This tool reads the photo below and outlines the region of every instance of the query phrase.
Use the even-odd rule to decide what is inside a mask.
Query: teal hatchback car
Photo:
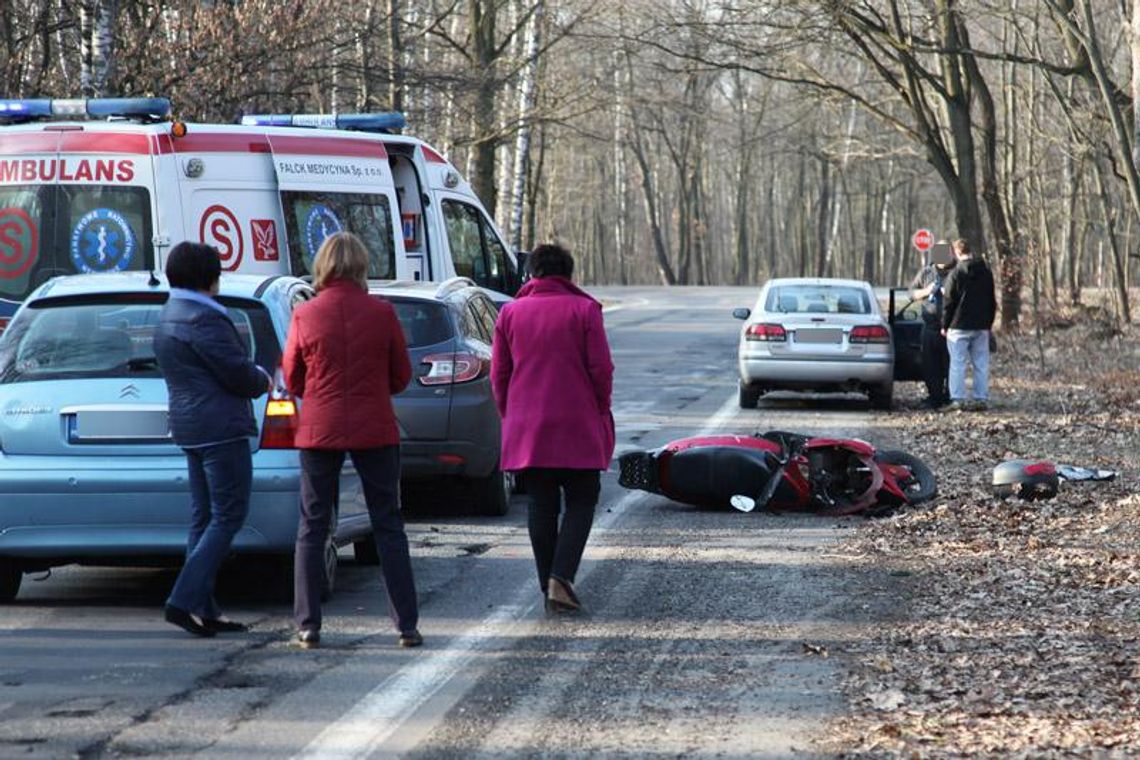
[[[145,272],[65,276],[48,281],[27,298],[0,339],[0,603],[15,599],[24,574],[70,563],[97,565],[175,565],[184,553],[189,521],[187,470],[183,453],[170,439],[167,420],[167,393],[152,347],[153,331],[169,290],[164,280]],[[280,390],[253,401],[261,437],[253,442],[254,471],[250,515],[232,545],[236,555],[256,555],[270,566],[283,591],[289,588],[298,514],[299,458],[291,443],[297,405]],[[290,276],[224,275],[218,300],[227,307],[255,362],[268,369],[278,367],[293,307],[314,295],[307,282]],[[377,559],[359,480],[350,467],[344,468],[337,525],[326,551],[327,594],[332,592],[338,545],[353,543],[359,560],[374,563]]]

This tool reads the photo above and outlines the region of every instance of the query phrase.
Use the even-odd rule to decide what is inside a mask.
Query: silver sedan
[[[866,393],[875,408],[889,409],[892,403],[894,354],[890,326],[881,311],[872,286],[866,281],[820,278],[780,278],[765,283],[753,308],[737,308],[732,314],[745,322],[740,335],[738,357],[740,378],[739,399],[741,408],[755,408],[762,394],[775,390],[855,392]]]

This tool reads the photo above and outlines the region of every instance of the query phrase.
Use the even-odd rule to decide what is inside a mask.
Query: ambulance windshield
[[[53,276],[81,273],[145,270],[154,265],[149,193],[146,188],[139,187],[96,185],[41,184],[0,186],[0,300],[19,302],[33,290]]]

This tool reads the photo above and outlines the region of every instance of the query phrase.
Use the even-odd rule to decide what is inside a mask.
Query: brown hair
[[[337,232],[326,238],[316,255],[313,266],[314,287],[319,291],[332,280],[349,280],[367,291],[367,277],[369,261],[368,251],[359,237],[350,232]]]
[[[953,245],[955,252],[967,256],[972,255],[972,252],[968,242],[965,238],[959,238],[954,241]]]
[[[559,276],[572,279],[574,268],[574,259],[566,248],[556,243],[539,244],[531,253],[527,261],[527,265],[532,275],[537,278],[552,276]]]

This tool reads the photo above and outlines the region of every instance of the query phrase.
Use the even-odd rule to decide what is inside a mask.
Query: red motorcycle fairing
[[[860,439],[813,438],[810,438],[805,447],[809,449],[833,447],[845,450],[867,458],[873,458],[876,449],[869,443]]]
[[[807,475],[807,458],[801,455],[796,457],[780,473],[777,459],[783,450],[779,443],[758,436],[717,435],[691,437],[672,441],[661,448],[656,455],[660,492],[672,500],[709,507],[724,507],[730,495],[749,492],[762,487],[768,477],[781,477],[781,481],[768,505],[769,510],[800,510],[809,499],[811,490]],[[769,454],[770,458],[760,459],[758,455]],[[762,469],[764,463],[768,464],[768,470]]]
[[[878,463],[879,468],[883,474],[883,481],[882,488],[897,499],[897,504],[901,504],[906,503],[907,499],[906,493],[899,485],[899,481],[907,479],[912,477],[912,473],[909,468],[901,465]],[[878,500],[883,501],[881,493]]]

